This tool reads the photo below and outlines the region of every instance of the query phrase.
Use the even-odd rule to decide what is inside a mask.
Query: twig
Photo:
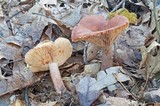
[[[116,4],[116,8],[115,6],[111,12],[113,12],[117,10],[125,1],[126,0],[122,0],[117,6]]]
[[[158,36],[158,41],[160,44],[160,29],[158,24],[157,17],[156,4],[157,0],[153,0],[153,9],[154,21],[155,19],[157,33],[159,37]]]
[[[11,6],[9,1],[8,4],[6,4],[2,5],[2,11],[4,15],[7,26],[9,30],[9,34],[13,36],[14,36],[14,35],[11,22],[9,16],[9,11],[11,10]]]
[[[87,52],[88,44],[90,43],[86,42],[83,50],[83,60],[84,64],[87,64]]]
[[[158,62],[155,66],[150,72],[148,70],[146,71],[150,73],[148,73],[147,78],[147,79],[143,88],[142,91],[144,91],[146,87],[150,77],[154,70],[158,64]]]
[[[25,102],[25,106],[30,106],[28,95],[28,90],[27,86],[24,90],[24,96]]]
[[[11,19],[15,16],[16,16],[21,13],[25,11],[27,11],[33,7],[33,5],[30,5],[22,9],[19,9],[21,10],[11,16],[10,19]]]
[[[137,102],[137,98],[130,92],[128,90],[123,84],[124,83],[120,83],[122,82],[118,80],[120,79],[118,79],[116,74],[113,74],[113,75],[115,78],[117,82],[119,82],[122,87],[133,97],[133,100],[134,98]]]

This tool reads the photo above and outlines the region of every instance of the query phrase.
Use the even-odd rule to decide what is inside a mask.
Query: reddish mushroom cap
[[[114,44],[113,43],[121,32],[126,28],[129,26],[129,22],[127,18],[123,16],[119,15],[117,15],[111,19],[106,21],[104,17],[101,15],[90,15],[92,16],[87,16],[81,19],[81,20],[78,24],[78,25],[73,28],[72,33],[72,41],[76,42],[79,41],[83,40],[96,44],[98,46],[105,48],[106,45],[110,46],[110,45]]]

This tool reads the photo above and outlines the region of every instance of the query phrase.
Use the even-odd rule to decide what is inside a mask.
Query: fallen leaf
[[[22,47],[23,39],[25,39],[21,36],[8,36],[10,37],[6,37],[3,41],[3,42],[8,44],[9,45],[17,48],[21,48]]]
[[[58,102],[56,101],[48,101],[44,103],[38,102],[32,100],[31,103],[32,106],[56,106],[54,105]]]
[[[0,99],[0,106],[9,106],[10,102],[9,98],[11,97],[11,94],[6,94],[8,95],[1,96]]]
[[[139,105],[137,101],[130,101],[129,99],[117,97],[110,97],[106,98],[106,105],[113,106],[138,106]]]
[[[148,22],[149,21],[151,17],[151,13],[149,12],[145,14],[142,16],[142,23]]]
[[[72,43],[73,48],[73,52],[75,52],[80,51],[84,49],[84,43],[80,42],[75,42],[77,43]]]
[[[159,59],[160,54],[160,50],[159,49],[155,49],[160,46],[160,44],[155,41],[154,41],[147,47],[143,47],[141,48],[142,50],[141,49],[142,53],[142,58],[143,56],[141,63],[141,68],[143,65],[146,69],[147,76],[148,74],[150,77],[156,73],[159,72],[160,68],[160,61],[159,63],[160,59],[159,61],[160,57]]]
[[[125,1],[125,8],[128,9],[128,10],[133,12],[137,14],[138,17],[140,17],[149,12],[150,10],[148,7],[143,5],[143,3],[137,2],[139,3],[135,3],[131,1]],[[149,1],[149,3],[153,3],[151,2]]]
[[[0,17],[4,17],[3,11],[2,10],[2,6],[0,4]]]
[[[97,73],[97,77],[96,79],[94,78],[89,77],[91,76],[87,76],[85,77],[80,79],[80,81],[76,86],[76,90],[78,93],[78,95],[80,99],[81,104],[85,106],[89,106],[91,103],[97,99],[100,93],[100,90],[106,87],[108,87],[109,90],[112,91],[116,89],[116,85],[115,87],[114,84],[117,83],[117,81],[113,75],[114,74],[116,75],[118,80],[122,82],[128,81],[131,79],[128,76],[121,73],[120,70],[122,71],[122,68],[120,67],[111,67],[111,68],[104,70],[106,71],[101,71]]]
[[[17,48],[10,46],[6,44],[0,43],[0,49],[1,53],[6,59],[5,64],[2,64],[1,62],[1,70],[0,70],[1,72],[3,68],[7,68],[5,66],[9,67],[6,69],[9,70],[12,74],[6,77],[5,76],[3,80],[1,80],[1,83],[3,83],[3,85],[1,85],[1,89],[2,89],[0,93],[0,95],[3,95],[10,92],[23,88],[32,84],[36,81],[40,80],[39,78],[43,77],[40,74],[34,75],[33,74],[30,70],[27,69],[25,64],[22,58],[21,53],[22,53],[21,48]],[[5,69],[4,71],[6,71]],[[2,75],[1,77],[3,77]],[[11,60],[13,61],[10,61]],[[5,79],[7,80],[4,80]],[[11,86],[8,86],[9,85]]]
[[[137,16],[135,13],[131,12],[130,12],[126,9],[121,8],[116,11],[112,13],[110,13],[110,17],[113,17],[118,14],[121,15],[122,15],[128,18],[129,22],[132,24],[137,24],[137,19],[138,21]]]
[[[118,62],[118,64],[124,67],[125,67],[125,69],[131,70],[135,71],[134,70],[139,68],[139,61],[140,63],[142,56],[141,58],[141,54],[139,50],[141,46],[143,46],[147,35],[150,34],[150,28],[148,26],[144,25],[141,25],[137,26],[130,26],[124,34],[117,39],[117,42],[115,42],[115,47],[114,45],[115,55],[114,53],[115,60],[113,61]]]
[[[5,92],[7,88],[7,82],[4,78],[3,81],[1,78],[0,85],[0,92]]]
[[[6,57],[0,52],[0,60]]]
[[[80,13],[82,6],[81,4],[79,7],[75,8],[74,9],[69,15],[64,16],[61,20],[66,26],[73,27],[78,23],[81,18],[81,14]]]
[[[153,90],[149,92],[144,92],[144,95],[143,95],[146,102],[160,102],[160,89],[156,90]]]
[[[43,8],[47,10],[51,10],[50,9],[49,7],[51,7],[46,5],[55,5],[56,7],[57,3],[57,0],[51,0],[53,1],[47,0],[41,0],[38,2],[38,6],[39,5]]]
[[[87,76],[83,78],[82,78],[78,84],[77,86],[76,84],[76,90],[78,94],[80,101],[81,105],[85,106],[89,106],[90,105],[99,97],[100,93],[99,89],[98,91],[97,88],[92,86],[95,82],[96,84],[96,79],[92,78],[88,76]]]
[[[93,75],[100,71],[100,66],[102,65],[98,62],[96,63],[94,63],[88,64],[84,66],[84,70],[85,74]]]
[[[124,73],[124,71],[121,67],[117,66],[118,67],[111,67],[105,70],[106,71],[101,71],[97,73],[97,82],[92,86],[94,86],[99,90],[105,87],[108,87],[109,90],[112,91],[116,89],[116,85],[115,87],[114,84],[117,83],[117,81],[113,75],[113,74],[116,75],[118,80],[122,82],[129,81],[130,81],[130,80],[129,76],[126,75],[121,73],[122,69],[123,71]]]
[[[9,105],[12,106],[25,106],[25,105],[24,101],[20,100],[21,99],[17,99],[11,104]]]

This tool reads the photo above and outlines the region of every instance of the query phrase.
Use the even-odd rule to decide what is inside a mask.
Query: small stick
[[[27,86],[24,90],[24,96],[25,102],[25,106],[30,106],[28,95],[28,90]]]
[[[122,0],[118,5],[117,4],[115,8],[114,6],[114,9],[110,12],[113,12],[117,10],[125,1],[126,0]]]
[[[116,74],[113,74],[113,75],[117,81],[118,82],[119,82],[122,87],[133,97],[133,100],[134,98],[137,102],[137,99],[133,94],[129,92],[127,88],[122,84],[124,83],[120,83],[122,82],[118,80],[120,79],[118,79]]]
[[[10,5],[11,0],[7,3],[9,4],[6,4],[2,5],[2,11],[4,15],[6,24],[9,30],[9,35],[15,36],[13,32],[12,25],[9,17],[9,13],[11,9],[11,3]]]
[[[83,50],[83,60],[84,64],[85,64],[89,63],[87,61],[87,52],[88,44],[90,43],[86,42]]]
[[[150,73],[147,74],[147,78],[144,86],[142,90],[143,91],[144,91],[146,87],[150,77],[153,72],[155,68],[158,64],[158,62],[155,66],[150,72],[148,70],[146,71]]]

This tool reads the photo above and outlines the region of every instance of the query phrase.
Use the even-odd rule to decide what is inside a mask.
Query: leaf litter
[[[135,2],[128,1],[116,2],[115,0],[107,2],[103,1],[96,1],[92,0],[88,1],[76,0],[67,1],[61,0],[62,1],[53,0],[52,2],[48,0],[32,1],[20,1],[11,2],[2,0],[0,7],[0,82],[0,98],[3,98],[3,101],[0,101],[0,105],[6,105],[10,104],[11,106],[31,104],[31,106],[41,106],[45,105],[50,106],[63,105],[90,106],[120,106],[118,105],[134,106],[147,104],[151,103],[156,106],[157,104],[152,102],[159,102],[159,68],[159,45],[156,28],[156,23],[160,20],[155,21],[153,10],[153,2],[141,1],[143,2]],[[113,51],[113,66],[101,71],[101,66],[110,64],[109,60],[105,62],[101,60],[108,57],[103,55],[100,48],[90,43],[86,46],[84,41],[75,43],[71,42],[71,35],[73,27],[75,27],[83,17],[93,14],[102,14],[106,18],[111,14],[120,14],[119,11],[123,10],[122,15],[127,16],[130,21],[130,25],[121,35],[113,45],[110,51]],[[54,40],[59,37],[64,37],[70,40],[74,49],[71,57],[60,69],[63,81],[68,91],[62,95],[57,95],[48,72],[36,73],[32,73],[24,61],[24,57],[26,53],[40,42],[46,40]],[[151,33],[155,38],[146,39]],[[16,98],[11,102],[9,98],[13,97],[16,94]],[[118,10],[110,13],[114,8]],[[27,88],[28,93],[24,92]]]

